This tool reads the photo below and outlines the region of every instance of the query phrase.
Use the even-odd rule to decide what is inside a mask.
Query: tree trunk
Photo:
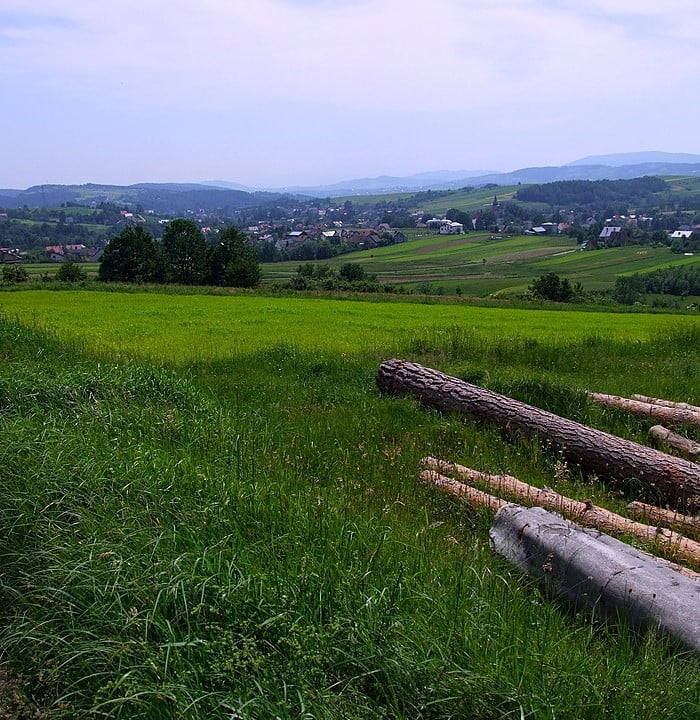
[[[451,493],[467,496],[466,489],[475,490],[467,486],[458,489],[458,493],[444,486],[451,481],[435,471],[451,472],[472,482],[479,481],[487,483],[492,489],[518,499],[518,501],[552,510],[569,517],[578,524],[607,532],[632,535],[655,546],[661,554],[682,560],[700,564],[700,544],[673,531],[640,523],[597,506],[589,501],[578,501],[562,495],[548,488],[542,489],[528,484],[508,475],[490,475],[453,463],[433,458],[424,458],[423,463],[432,469],[428,474],[422,474],[420,479],[432,481],[438,487]],[[477,504],[497,509],[495,503],[477,502]],[[457,486],[462,485],[457,481],[451,480]],[[480,494],[492,498],[484,492]]]
[[[660,524],[682,528],[684,532],[696,537],[700,537],[700,517],[685,515],[677,512],[636,501],[627,504],[627,509],[632,515],[650,520]]]
[[[544,580],[575,603],[606,611],[614,617],[624,613],[634,624],[656,625],[664,632],[676,637],[690,648],[700,651],[700,584],[672,570],[657,560],[605,534],[583,529],[541,508],[529,508],[508,504],[498,511],[489,535],[494,549],[521,570]]]
[[[665,498],[700,503],[700,467],[690,462],[586,426],[414,363],[394,359],[381,363],[376,380],[381,392],[414,396],[426,405],[445,411],[452,411],[495,423],[502,427],[539,437],[562,449],[566,456],[583,467],[600,475],[625,480],[636,478]]]
[[[618,396],[592,392],[588,392],[587,395],[591,401],[598,405],[609,407],[627,412],[636,416],[651,418],[670,425],[688,424],[700,425],[700,412],[686,409],[670,407],[664,405],[642,402]]]
[[[667,407],[692,411],[693,412],[700,413],[700,406],[696,406],[688,403],[682,402],[669,401],[664,399],[650,397],[638,394],[632,394],[630,399],[642,402]]]
[[[692,440],[675,433],[661,425],[656,425],[650,428],[648,435],[654,440],[656,444],[665,444],[693,460],[700,457],[700,444]]]

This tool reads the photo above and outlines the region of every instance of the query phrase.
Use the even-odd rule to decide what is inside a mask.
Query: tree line
[[[558,181],[550,183],[530,185],[517,190],[516,199],[526,202],[536,202],[559,206],[596,205],[620,202],[636,204],[653,201],[652,195],[667,189],[668,185],[662,178],[647,176],[646,177],[624,180],[606,180],[592,181],[582,180]]]
[[[235,227],[230,227],[220,233],[215,243],[209,244],[196,224],[190,220],[178,219],[168,224],[161,241],[156,240],[140,226],[128,226],[109,242],[102,255],[98,277],[105,281],[171,283],[187,285],[214,285],[232,287],[253,287],[260,281],[261,271],[255,250],[246,243],[245,238]]]

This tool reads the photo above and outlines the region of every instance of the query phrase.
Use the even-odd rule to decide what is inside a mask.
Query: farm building
[[[15,251],[10,249],[4,248],[0,248],[0,264],[18,264],[22,262],[22,257]]]

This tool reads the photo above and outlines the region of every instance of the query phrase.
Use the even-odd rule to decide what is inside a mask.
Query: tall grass
[[[694,718],[700,711],[700,661],[649,631],[641,632],[574,610],[491,554],[486,539],[491,517],[436,496],[416,481],[418,460],[424,454],[444,455],[485,470],[501,470],[615,507],[623,491],[590,481],[574,469],[555,479],[556,459],[534,442],[504,437],[493,429],[423,410],[410,400],[384,398],[374,389],[373,376],[384,353],[379,346],[363,355],[280,342],[225,357],[156,365],[137,359],[114,360],[5,319],[0,325],[3,487],[0,493],[0,597],[2,661],[27,678],[27,690],[46,717],[159,718],[659,718]],[[644,377],[643,391],[665,390],[697,400],[696,327],[657,338],[625,341],[590,336],[564,343],[542,338],[503,341],[454,329],[440,335],[428,330],[401,339],[393,348],[407,357],[467,376],[540,405],[633,437],[643,431],[615,415],[591,410],[581,401],[580,386],[594,380],[600,390],[630,387]]]

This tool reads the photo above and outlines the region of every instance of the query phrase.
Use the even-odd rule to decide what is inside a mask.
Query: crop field
[[[381,396],[373,380],[380,361],[396,356],[416,361],[624,437],[646,443],[647,422],[590,406],[581,390],[647,394],[700,403],[700,317],[477,308],[472,306],[266,297],[255,295],[212,296],[80,291],[27,290],[0,294],[0,394],[3,480],[0,496],[0,640],[5,684],[12,688],[14,718],[257,719],[279,718],[455,720],[544,719],[694,720],[700,712],[700,658],[655,633],[573,607],[493,554],[487,541],[492,515],[438,495],[418,481],[418,460],[425,455],[448,457],[482,470],[510,474],[622,512],[630,498],[655,499],[653,489],[588,476],[536,441],[424,409],[412,400]]]
[[[611,289],[618,275],[646,272],[659,268],[700,262],[699,257],[674,254],[667,248],[629,247],[581,252],[575,240],[564,236],[540,237],[503,237],[480,233],[459,236],[419,235],[415,232],[406,243],[343,255],[326,262],[333,266],[348,262],[361,264],[367,272],[375,274],[379,281],[411,288],[423,282],[431,282],[450,293],[458,287],[467,295],[482,296],[498,292],[524,292],[532,280],[548,272],[555,272],[575,283],[580,281],[586,290]],[[264,266],[265,281],[272,282],[291,278],[300,262],[269,263]]]

